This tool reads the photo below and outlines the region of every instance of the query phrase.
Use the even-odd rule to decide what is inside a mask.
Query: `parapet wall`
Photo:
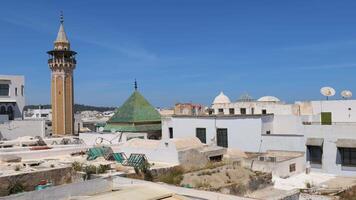
[[[80,181],[82,179],[81,175],[77,174],[71,167],[66,167],[62,168],[57,168],[32,172],[20,173],[16,175],[4,176],[0,176],[0,196],[5,196],[9,195],[9,189],[15,185],[19,184],[23,187],[25,191],[31,191],[35,190],[35,187],[39,184],[41,180],[45,180],[50,181],[55,185],[59,185],[71,183]]]
[[[36,136],[41,136],[43,139],[45,135],[45,121],[43,120],[14,120],[12,121],[8,121],[0,124],[0,138],[5,138],[8,140],[12,140],[18,138],[18,137],[29,136],[35,137]]]

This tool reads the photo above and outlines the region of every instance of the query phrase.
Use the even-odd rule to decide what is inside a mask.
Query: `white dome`
[[[264,96],[260,98],[259,97],[258,101],[267,102],[278,102],[281,100],[274,96]]]
[[[216,96],[213,102],[213,104],[220,104],[227,103],[231,103],[230,99],[222,92],[217,96]]]

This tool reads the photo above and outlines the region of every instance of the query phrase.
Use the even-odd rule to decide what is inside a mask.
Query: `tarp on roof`
[[[323,146],[324,139],[322,138],[307,138],[306,145],[309,146]]]
[[[356,148],[356,139],[338,139],[336,143],[336,146],[342,148]]]

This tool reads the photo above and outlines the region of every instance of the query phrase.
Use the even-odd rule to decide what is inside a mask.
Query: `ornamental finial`
[[[60,18],[60,23],[63,23],[64,21],[63,11],[61,11]]]
[[[138,88],[136,79],[135,78],[134,87],[134,88],[136,92]]]

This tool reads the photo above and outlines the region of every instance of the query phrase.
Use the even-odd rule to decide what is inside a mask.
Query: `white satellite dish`
[[[322,95],[327,97],[327,99],[328,101],[328,97],[334,96],[335,94],[335,90],[331,87],[324,87],[320,89],[320,91]]]
[[[348,90],[344,90],[341,92],[341,96],[345,99],[348,99],[352,97],[352,92]]]

